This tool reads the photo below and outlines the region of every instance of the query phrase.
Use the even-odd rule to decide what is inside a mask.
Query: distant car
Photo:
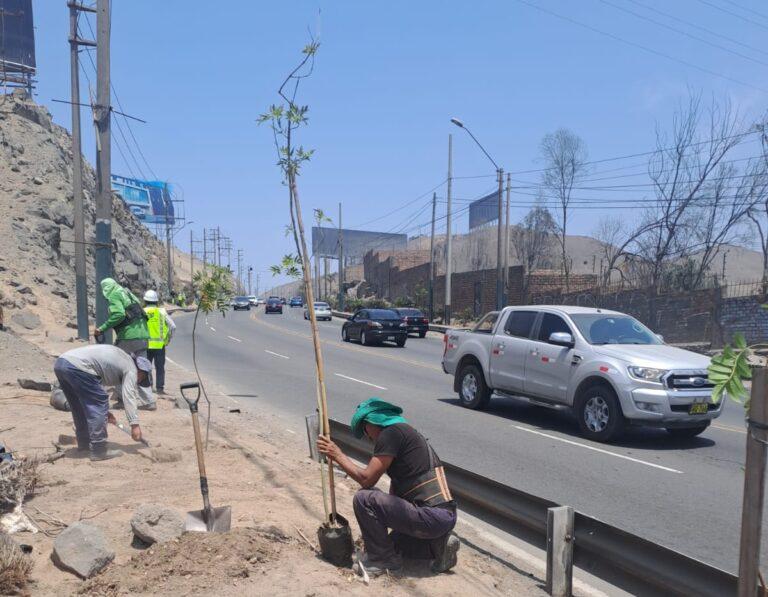
[[[247,297],[251,306],[258,306],[259,302],[257,297],[252,295],[250,295]]]
[[[280,302],[282,305],[286,305],[287,303],[287,301],[285,297],[280,297]]]
[[[429,328],[429,321],[421,310],[414,308],[398,308],[393,310],[406,322],[408,333],[418,333],[420,338],[424,338]]]
[[[233,299],[232,304],[233,310],[237,311],[238,310],[250,310],[251,304],[248,296],[238,296]]]
[[[396,312],[390,309],[364,309],[357,312],[342,325],[342,340],[346,342],[353,340],[359,340],[363,345],[379,344],[385,341],[393,341],[400,347],[404,347],[407,339],[407,325]]]
[[[257,303],[257,305],[262,305],[266,304],[266,300],[260,297],[257,297],[256,301]]]
[[[332,318],[332,314],[331,309],[328,303],[324,302],[314,302],[314,308],[315,316],[317,320],[326,320],[330,321]],[[309,319],[309,310],[307,306],[304,310],[304,319],[307,320]]]
[[[289,304],[290,307],[302,307],[304,306],[304,302],[302,297],[298,296],[295,296],[290,299]]]
[[[266,302],[265,309],[265,313],[283,313],[283,305],[279,298],[270,297]]]

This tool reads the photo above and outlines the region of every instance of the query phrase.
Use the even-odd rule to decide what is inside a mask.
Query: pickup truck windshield
[[[587,341],[592,345],[622,344],[658,345],[662,343],[659,338],[641,323],[632,317],[624,316],[593,314],[571,314],[571,318]]]

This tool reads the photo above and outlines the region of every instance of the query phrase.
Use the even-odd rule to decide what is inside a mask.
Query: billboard
[[[343,248],[344,256],[353,259],[361,259],[368,250],[399,250],[407,248],[407,235],[388,233],[342,229]],[[339,228],[312,226],[312,250],[315,255],[321,256],[338,257]]]
[[[498,220],[499,199],[498,190],[469,204],[469,228],[473,229],[488,223],[493,222]]]
[[[33,23],[32,0],[0,0],[0,62],[10,71],[34,71],[36,66]],[[0,71],[5,70],[0,66]]]
[[[174,208],[170,192],[170,188],[167,183],[158,181],[148,181],[116,175],[111,175],[112,190],[121,196],[131,212],[142,222],[152,224],[175,224]]]

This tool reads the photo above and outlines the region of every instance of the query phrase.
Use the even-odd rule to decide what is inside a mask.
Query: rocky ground
[[[221,535],[189,534],[149,547],[135,541],[130,521],[140,504],[161,504],[181,514],[201,507],[189,410],[176,408],[173,400],[161,400],[157,412],[141,412],[142,427],[155,452],[136,443],[112,426],[109,441],[125,455],[112,461],[93,463],[77,455],[71,447],[73,431],[70,415],[50,408],[47,394],[0,385],[0,441],[18,454],[41,457],[55,452],[54,443],[64,442],[65,457],[41,467],[41,479],[34,496],[25,502],[24,510],[42,530],[38,534],[14,533],[16,541],[32,546],[34,566],[28,592],[33,595],[180,595],[213,594],[225,596],[246,594],[307,595],[369,594],[374,589],[393,595],[543,595],[540,578],[521,574],[515,566],[463,544],[458,565],[454,573],[432,576],[427,565],[411,564],[400,574],[374,580],[369,588],[348,569],[338,569],[318,557],[316,531],[323,516],[317,464],[308,459],[304,430],[290,428],[275,415],[251,410],[213,388],[208,389],[212,400],[211,435],[206,457],[213,506],[231,505],[233,530]],[[115,559],[99,574],[86,582],[56,567],[51,559],[53,543],[66,526],[80,521],[98,527]],[[50,379],[52,356],[44,363],[43,352],[16,338],[16,354],[0,348],[0,372],[8,369],[23,351],[27,376]],[[351,501],[356,486],[340,475],[337,482],[340,511],[352,520]],[[194,376],[171,363],[167,387],[176,388]],[[153,461],[152,454],[175,453],[182,458],[174,462]],[[485,544],[463,528],[459,534],[474,546]],[[53,355],[72,344],[47,345]]]

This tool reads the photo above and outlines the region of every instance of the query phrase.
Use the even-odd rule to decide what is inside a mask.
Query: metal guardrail
[[[604,580],[633,594],[686,595],[704,597],[722,597],[736,594],[737,579],[735,575],[607,524],[597,519],[577,512],[575,516],[575,562],[577,566]],[[506,530],[523,528],[542,546],[546,540],[547,509],[560,505],[442,461],[453,494],[461,509]],[[333,440],[349,454],[367,462],[371,453],[371,446],[367,441],[354,437],[348,425],[332,420],[330,424]]]
[[[429,324],[429,331],[432,331],[440,333],[445,333],[451,327],[437,324]],[[351,313],[332,310],[332,315],[341,319],[349,319],[353,314]]]

